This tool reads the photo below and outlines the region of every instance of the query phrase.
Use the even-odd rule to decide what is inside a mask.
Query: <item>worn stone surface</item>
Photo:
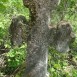
[[[48,25],[50,25],[50,16],[51,4],[51,0],[23,0],[24,5],[28,8],[29,8],[30,12],[30,16],[31,18],[29,27],[30,25],[31,29],[29,31],[30,33],[29,38],[31,39],[28,39],[27,46],[28,46],[27,48],[27,52],[26,65],[26,69],[23,77],[46,77],[47,73],[46,75],[47,71],[47,62],[48,58],[47,60],[48,56],[48,37],[47,39],[49,31]]]
[[[14,46],[20,46],[26,39],[25,40],[26,36],[25,34],[26,34],[27,21],[25,17],[21,15],[17,16],[14,16],[12,20],[11,24],[9,28],[10,38],[12,48]]]
[[[67,50],[69,48],[66,48],[65,45],[68,45],[69,38],[71,33],[70,30],[71,32],[71,27],[67,25],[60,27],[59,26],[56,28],[49,28],[50,22],[50,15],[51,9],[54,7],[50,7],[56,5],[58,1],[59,0],[23,0],[24,5],[28,8],[29,8],[30,14],[30,23],[28,27],[30,28],[29,31],[29,36],[27,38],[27,50],[26,65],[25,63],[26,67],[26,68],[23,76],[21,77],[47,77],[47,67],[48,53],[48,49],[49,45],[50,45],[54,43],[54,45],[56,48],[58,50],[62,52],[62,51],[66,51],[65,50],[61,48],[65,47]],[[63,36],[64,34],[66,38],[65,39],[64,41],[64,38],[61,37]],[[66,41],[67,40],[68,40],[65,44],[62,42]],[[60,47],[61,45],[59,44],[62,44],[62,47]],[[61,34],[61,35],[59,34],[60,32]],[[69,30],[68,32],[66,31]],[[51,3],[52,1],[52,5]],[[58,36],[59,35],[61,36]]]
[[[61,21],[58,25],[57,27],[56,40],[55,38],[56,44],[56,50],[60,51],[61,52],[65,52],[63,51],[67,52],[70,51],[69,45],[74,41],[72,41],[75,37],[75,36],[72,30],[71,25],[70,23],[65,21]]]
[[[5,55],[6,54],[0,54],[0,70],[4,69],[6,66],[6,59],[7,59]]]

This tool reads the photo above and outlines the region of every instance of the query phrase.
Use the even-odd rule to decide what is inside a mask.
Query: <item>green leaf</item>
[[[1,2],[0,4],[0,12],[4,12],[6,9],[6,8]]]
[[[0,0],[2,2],[7,2],[9,0]]]

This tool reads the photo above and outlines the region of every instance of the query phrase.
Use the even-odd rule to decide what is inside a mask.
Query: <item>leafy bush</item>
[[[6,68],[5,73],[10,74],[14,72],[25,60],[26,56],[26,46],[27,48],[26,43],[24,46],[23,44],[20,48],[18,47],[14,47],[16,48],[9,50],[11,51],[7,53],[8,61],[7,59],[7,64]]]

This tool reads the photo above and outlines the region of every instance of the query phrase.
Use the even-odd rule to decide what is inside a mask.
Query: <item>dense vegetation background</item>
[[[48,69],[50,76],[51,77],[77,77],[77,0],[61,0],[61,1],[58,6],[54,9],[53,10],[51,14],[51,16],[53,20],[51,20],[51,24],[56,25],[57,25],[58,22],[62,20],[65,20],[70,22],[76,37],[75,40],[75,41],[71,46],[70,44],[71,52],[67,53],[61,53],[56,51],[53,47],[49,47],[49,56],[48,65]],[[23,6],[23,4],[22,0],[0,0],[0,48],[1,50],[1,46],[4,44],[4,48],[8,48],[10,50],[8,50],[9,52],[5,54],[7,57],[6,71],[4,68],[4,70],[0,70],[0,77],[4,77],[4,75],[9,75],[16,74],[16,77],[21,77],[22,71],[23,68],[25,67],[22,65],[25,59],[26,55],[26,46],[27,48],[26,44],[21,44],[23,45],[19,48],[17,47],[16,46],[13,50],[10,45],[9,32],[9,27],[13,16],[16,15],[24,15],[27,19],[28,21],[29,17],[29,10]],[[2,52],[0,49],[0,53],[4,53],[8,51],[6,51]],[[22,68],[20,69],[16,72],[15,71],[20,67]]]

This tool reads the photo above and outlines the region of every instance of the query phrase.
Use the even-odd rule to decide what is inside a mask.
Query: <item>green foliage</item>
[[[50,77],[76,77],[77,75],[77,69],[74,69],[77,67],[74,65],[70,65],[69,62],[68,58],[69,56],[68,55],[70,54],[66,53],[61,53],[57,51],[52,47],[50,47],[49,50],[49,55],[48,66],[48,70],[50,74]],[[77,52],[76,52],[72,50],[71,54],[73,55],[73,61],[76,62],[77,56]],[[72,64],[72,61],[71,62]]]
[[[23,63],[26,57],[26,46],[27,48],[26,44],[24,45],[23,45],[20,47],[14,47],[16,48],[9,50],[11,51],[7,53],[7,59],[8,57],[7,61],[7,65],[6,67],[7,69],[5,71],[5,73],[9,74],[13,73],[16,69],[18,67]]]
[[[9,0],[1,0],[1,2],[7,2]]]
[[[0,12],[2,12],[6,10],[6,8],[1,2],[0,4]]]
[[[15,15],[20,15],[20,14],[25,16],[28,20],[29,18],[29,10],[23,6],[23,4],[22,0],[0,0],[0,45],[2,41],[3,42],[4,42],[6,47],[10,48],[10,52],[7,53],[8,60],[7,61],[7,65],[6,69],[7,68],[4,72],[6,73],[4,74],[12,74],[17,68],[18,67],[24,62],[26,54],[26,46],[27,48],[26,44],[24,44],[20,47],[16,47],[13,49],[11,48],[9,38],[9,28],[11,21],[12,17]],[[71,22],[72,27],[74,32],[75,32],[76,37],[75,42],[71,45],[70,46],[71,50],[72,50],[71,54],[73,55],[73,61],[77,63],[77,13],[76,15],[77,11],[77,0],[61,0],[60,4],[58,6],[55,10],[53,10],[51,15],[53,20],[50,20],[52,21],[50,22],[55,24],[61,20],[66,20],[70,22]],[[48,64],[48,70],[50,74],[50,77],[77,77],[77,70],[76,66],[72,65],[69,65],[68,60],[68,58],[67,60],[69,54],[67,53],[61,53],[57,52],[54,48],[50,47],[49,50],[49,54],[48,59],[49,57]],[[0,70],[0,76],[3,76],[3,74]],[[19,77],[19,75],[15,76],[18,77]]]
[[[7,74],[11,74],[24,62],[26,54],[26,44],[24,44],[19,48],[20,47],[15,47],[13,50],[10,45],[9,32],[9,28],[11,21],[12,17],[15,15],[24,15],[28,20],[29,18],[29,10],[23,6],[23,4],[22,0],[1,0],[0,3],[0,45],[3,41],[6,48],[10,48],[10,50],[7,54],[7,58],[8,56],[7,60],[8,58],[7,62],[6,71],[5,69],[2,74],[2,72],[0,73],[1,75],[0,76],[2,76],[3,73]]]
[[[22,0],[16,0],[18,1],[14,0],[16,1],[12,0],[14,1],[10,0],[1,0],[0,3],[0,43],[4,41],[6,45],[7,43],[7,41],[9,45],[9,41],[6,40],[9,40],[9,28],[11,21],[12,17],[15,15],[24,15],[28,20],[29,18],[29,10],[23,6],[23,4]]]
[[[23,63],[22,62],[25,60],[26,52],[26,45],[22,45],[21,47],[17,47],[15,48],[10,50],[10,52],[8,52],[7,57],[8,55],[8,60],[9,64],[7,65],[12,66],[14,67],[19,65]]]
[[[49,62],[48,60],[49,64],[49,68],[48,70],[50,73],[50,77],[77,77],[77,67],[76,69],[77,65],[74,64],[72,66],[72,63],[76,63],[77,64],[77,13],[76,15],[77,9],[77,0],[61,0],[61,2],[56,9],[55,11],[54,9],[51,16],[54,17],[52,19],[54,20],[51,20],[51,23],[57,24],[56,23],[62,20],[65,20],[70,22],[73,29],[74,34],[75,32],[76,39],[75,37],[75,42],[71,45],[70,46],[71,50],[71,54],[73,57],[72,61],[73,60],[72,62],[71,60],[71,65],[69,65],[68,60],[69,59],[67,59],[69,54],[68,53],[64,54],[65,53],[60,53],[56,52],[56,50],[52,48],[49,49]]]

